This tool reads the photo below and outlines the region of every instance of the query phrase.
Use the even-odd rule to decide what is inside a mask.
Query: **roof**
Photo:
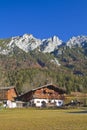
[[[0,90],[4,90],[15,89],[17,94],[18,94],[18,92],[15,86],[10,86],[8,87],[0,87]]]
[[[8,90],[16,87],[12,86],[9,86],[11,87],[0,87],[0,90]]]
[[[63,88],[61,88],[51,83],[52,84],[47,84],[40,87],[35,88],[30,90],[26,92],[21,95],[19,96],[21,96],[28,93],[33,92],[39,89],[47,87],[50,88],[48,87],[52,88],[53,86],[56,91],[60,91],[62,93],[66,93],[66,90]]]
[[[64,89],[57,86],[51,83],[49,84],[47,84],[40,87],[38,87],[34,89],[31,90],[33,91],[43,88],[50,86],[52,86],[61,90],[66,91]]]

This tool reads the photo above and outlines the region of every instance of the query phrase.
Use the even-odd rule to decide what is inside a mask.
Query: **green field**
[[[30,109],[0,109],[0,130],[87,130],[87,109],[84,110],[82,109],[60,110],[52,110]]]

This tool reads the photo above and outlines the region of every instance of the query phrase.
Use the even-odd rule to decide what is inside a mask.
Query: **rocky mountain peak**
[[[32,34],[24,34],[23,37],[25,39],[30,39],[34,38]]]
[[[7,41],[3,39],[3,41],[1,41],[0,48],[0,54],[2,54],[6,55],[10,52],[12,52],[15,47],[17,47],[22,50],[26,52],[27,54],[30,51],[37,49],[39,49],[37,50],[43,53],[50,53],[55,51],[58,50],[61,45],[63,45],[63,43],[65,43],[56,36],[50,37],[51,38],[41,40],[36,38],[31,34],[24,34],[23,36],[19,36],[13,37],[8,40]],[[76,46],[82,47],[86,47],[87,45],[87,36],[76,36],[78,37],[73,37],[65,44],[64,45],[70,47],[70,48]]]
[[[24,35],[19,37],[20,36],[14,37],[13,37],[9,44],[9,47],[13,46],[11,45],[16,46],[26,52],[27,52],[31,51],[35,49],[39,46],[40,46],[41,42],[41,40],[34,37],[32,36],[34,35],[29,34],[31,35],[25,34]]]
[[[54,36],[51,38],[41,40],[36,38],[31,34],[25,34],[22,36],[18,36],[10,38],[12,39],[8,42],[7,46],[8,48],[7,52],[9,53],[9,51],[12,51],[14,47],[19,47],[17,48],[21,49],[27,53],[28,52],[33,50],[37,48],[39,48],[39,51],[46,53],[48,52],[48,53],[52,52],[56,49],[58,49],[58,47],[62,44],[62,40],[61,40],[56,36]]]
[[[58,45],[59,47],[62,43],[62,39],[61,41],[57,36],[52,36],[54,37],[42,40],[41,49],[42,52],[47,53],[47,52],[50,53],[54,51],[56,49],[58,49]]]
[[[85,42],[86,44],[87,42],[87,36],[76,36],[78,37],[73,37],[65,44],[70,47],[78,45],[79,46],[83,46]]]

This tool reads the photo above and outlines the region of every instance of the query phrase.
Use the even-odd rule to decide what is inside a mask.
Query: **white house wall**
[[[9,100],[7,100],[7,107],[10,108],[16,108],[17,107],[16,102],[13,102]]]
[[[48,102],[48,100],[46,99],[33,99],[32,98],[31,103],[33,102],[36,106],[37,107],[41,107],[42,106],[42,102],[45,101],[47,104]]]
[[[31,104],[35,104],[36,107],[41,107],[42,105],[43,100],[47,105],[48,102],[49,104],[49,99],[32,99],[31,102]],[[50,103],[55,103],[57,107],[59,107],[63,105],[63,100],[58,100],[54,99],[56,100],[53,99],[51,100],[50,101]]]

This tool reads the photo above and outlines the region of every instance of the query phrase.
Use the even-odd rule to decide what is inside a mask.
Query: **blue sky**
[[[64,41],[66,41],[73,36],[82,35],[87,35],[87,0],[0,0],[0,38],[7,38],[13,36],[22,35],[26,33],[31,34],[33,34],[35,37],[43,39],[44,38],[48,38],[54,35],[56,35],[61,39]]]

